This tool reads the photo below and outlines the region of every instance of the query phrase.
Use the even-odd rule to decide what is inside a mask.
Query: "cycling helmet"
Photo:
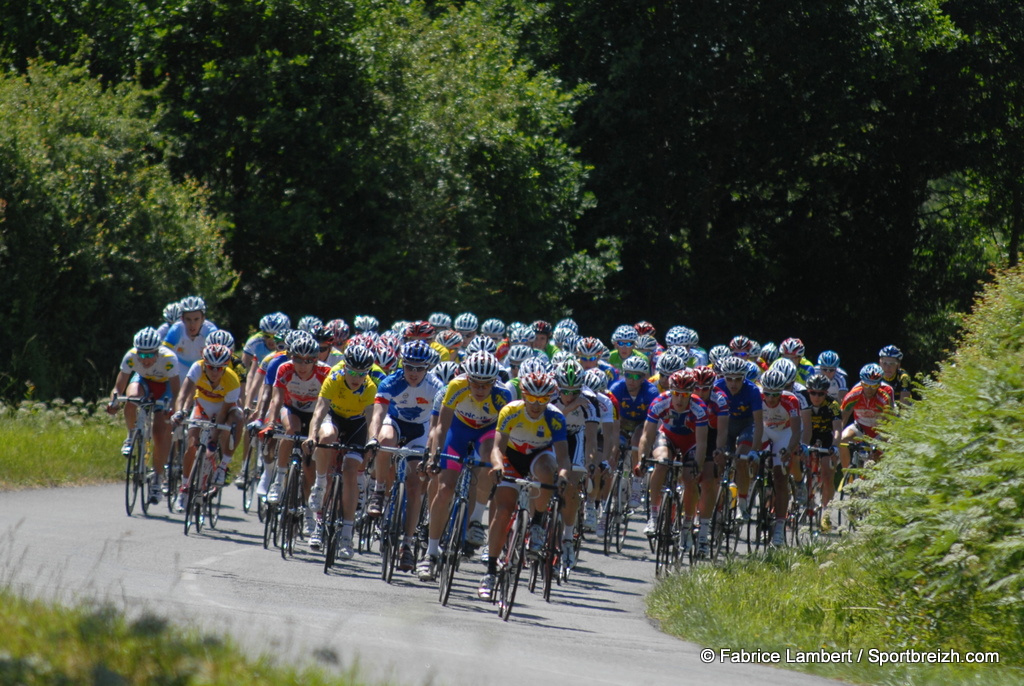
[[[798,338],[786,338],[779,346],[779,351],[781,355],[793,355],[802,357],[805,352],[805,347],[802,341]]]
[[[301,317],[296,328],[302,331],[311,332],[314,327],[318,325],[322,327],[323,323],[319,318],[311,315]]]
[[[694,330],[683,326],[684,330],[683,339],[680,343],[682,345],[691,346],[695,346],[699,344],[699,338],[698,333]]]
[[[162,315],[165,321],[169,324],[173,324],[181,318],[182,312],[180,303],[176,302],[173,302],[166,305],[163,311]]]
[[[513,345],[510,348],[505,359],[509,365],[519,365],[529,358],[533,357],[533,350],[527,346],[523,345]]]
[[[261,332],[268,334],[278,333],[282,329],[281,322],[276,313],[263,316],[260,320],[258,327]]]
[[[604,353],[605,349],[604,345],[599,339],[592,337],[578,339],[575,347],[575,351],[578,356],[585,357],[599,357]]]
[[[817,364],[820,367],[838,368],[840,364],[840,357],[835,351],[827,350],[818,355]]]
[[[640,321],[633,325],[634,328],[639,336],[648,335],[653,336],[656,332],[655,326],[647,321]]]
[[[761,376],[761,386],[764,391],[775,392],[782,392],[787,385],[785,373],[779,369],[775,368],[771,368]]]
[[[407,320],[395,320],[388,331],[393,332],[401,336],[411,322]]]
[[[286,350],[290,350],[292,346],[297,339],[305,335],[305,333],[294,329],[289,329],[282,333],[282,340]]]
[[[232,334],[226,330],[222,329],[218,329],[210,333],[206,338],[206,345],[210,345],[219,344],[227,347],[233,350],[235,342]]]
[[[611,337],[614,344],[618,345],[620,341],[629,342],[633,342],[637,340],[638,335],[635,329],[631,326],[625,325],[621,325],[615,329]]]
[[[608,375],[602,370],[597,368],[593,368],[585,371],[584,376],[584,385],[597,393],[602,393],[606,391],[608,387]]]
[[[492,354],[485,352],[477,352],[466,358],[463,363],[463,367],[470,380],[477,382],[492,382],[498,377],[500,370],[500,364],[496,358]]]
[[[578,361],[573,358],[571,358],[556,366],[555,371],[555,379],[560,390],[579,390],[584,384],[584,370]]]
[[[297,338],[293,343],[289,350],[292,357],[316,357],[319,353],[319,342],[310,335],[305,335]]]
[[[398,357],[393,347],[385,343],[378,343],[375,349],[374,353],[377,364],[385,371],[389,373],[394,370],[398,363]]]
[[[430,360],[430,353],[432,349],[428,344],[422,341],[411,341],[401,346],[401,357],[403,364],[422,365],[428,365]]]
[[[752,351],[753,346],[751,340],[745,336],[741,335],[736,335],[730,342],[728,347],[734,355],[749,355]]]
[[[433,369],[441,360],[441,355],[439,351],[432,347],[428,345],[428,353],[429,355],[427,363],[428,369]]]
[[[226,367],[232,359],[232,352],[228,347],[218,344],[205,346],[202,355],[206,365],[214,367]]]
[[[772,342],[768,342],[762,346],[759,358],[769,365],[779,358],[779,351],[777,346]]]
[[[435,312],[428,317],[428,322],[437,329],[451,328],[452,324],[452,320],[450,316],[444,313],[439,312]]]
[[[553,333],[552,338],[552,342],[557,346],[565,350],[572,351],[575,349],[576,341],[579,340],[579,336],[568,329],[564,328],[556,328]]]
[[[569,330],[578,335],[579,333],[579,328],[577,323],[573,319],[569,318],[566,318],[559,321],[555,326],[556,329],[560,328],[564,328]]]
[[[532,328],[525,326],[510,328],[509,337],[510,343],[515,344],[531,344],[536,338],[536,333]]]
[[[807,379],[806,386],[808,390],[823,391],[827,392],[830,388],[831,384],[830,380],[822,374],[814,374]]]
[[[523,362],[520,367],[520,376],[536,371],[545,372],[553,372],[553,366],[545,355],[531,357]]]
[[[641,352],[650,353],[656,350],[658,346],[658,343],[654,336],[647,334],[642,334],[637,336],[634,345],[635,349]]]
[[[717,379],[717,376],[713,368],[709,366],[701,366],[693,369],[698,387],[703,388],[707,388],[713,386]]]
[[[370,370],[374,362],[374,356],[370,349],[361,345],[350,345],[347,348],[344,354],[344,362],[346,368],[356,371],[366,371]]]
[[[137,351],[155,351],[162,343],[161,338],[157,330],[151,327],[145,327],[136,333],[133,340],[133,344]]]
[[[458,368],[459,366],[457,362],[447,361],[442,361],[433,368],[432,372],[445,386],[459,373]]]
[[[725,377],[746,376],[748,368],[744,359],[733,356],[722,357],[715,366],[720,374]]]
[[[428,322],[422,320],[409,323],[404,327],[404,334],[405,338],[422,339],[434,337],[436,331],[434,326]]]
[[[724,345],[715,345],[708,353],[709,362],[713,365],[724,358],[732,356],[729,348]]]
[[[455,318],[453,328],[459,331],[472,332],[478,330],[478,319],[474,314],[466,312],[459,315]]]
[[[375,317],[368,315],[358,315],[354,318],[353,327],[356,332],[364,333],[365,332],[376,332],[380,322]]]
[[[494,355],[497,349],[497,344],[493,339],[483,335],[474,337],[473,339],[466,348],[466,353],[471,354],[479,352],[485,352]]]
[[[349,335],[349,325],[342,319],[334,319],[327,323],[326,327],[332,334],[336,344],[341,342],[347,339]]]
[[[504,337],[506,330],[505,324],[500,319],[491,318],[483,322],[480,329],[481,334],[491,337]]]
[[[870,363],[861,368],[860,373],[860,379],[863,384],[874,386],[879,385],[883,379],[883,371],[880,365],[876,363]]]
[[[549,322],[542,320],[536,320],[530,325],[535,334],[552,336],[553,328]]]
[[[760,367],[751,360],[743,359],[747,366],[746,380],[753,382],[756,382],[762,371]]]
[[[452,349],[459,347],[463,341],[463,336],[458,332],[452,329],[446,329],[437,334],[436,341],[445,348]]]
[[[686,327],[677,325],[670,328],[665,335],[665,343],[667,347],[686,345]]]
[[[694,356],[685,346],[677,345],[668,347],[665,351],[665,354],[673,354],[685,360],[688,360]]]
[[[675,372],[686,368],[686,362],[684,358],[671,353],[666,352],[659,357],[656,364],[656,370],[662,378],[667,378]]]
[[[780,371],[784,376],[786,380],[784,385],[789,385],[795,381],[797,376],[797,367],[791,360],[781,357],[772,364],[769,369],[774,369]]]
[[[180,305],[182,313],[198,311],[206,313],[206,303],[200,296],[187,296],[180,301]]]
[[[759,357],[761,351],[761,347],[760,343],[755,340],[751,339],[751,349],[748,357],[755,358]]]
[[[668,386],[670,390],[691,393],[695,391],[697,386],[697,379],[693,370],[687,369],[683,369],[672,373],[668,380]]]
[[[625,359],[622,365],[623,372],[630,373],[636,373],[645,375],[649,373],[649,365],[646,359],[639,356],[633,355]]]
[[[558,388],[555,376],[549,372],[532,372],[519,377],[519,385],[522,393],[542,397],[550,397],[555,393]]]
[[[556,366],[561,364],[570,359],[576,360],[572,354],[567,351],[563,350],[557,350],[553,355],[551,359],[552,364]]]
[[[331,329],[321,323],[315,323],[309,330],[310,335],[319,343],[328,343],[333,344],[334,340],[334,336]]]
[[[891,357],[902,361],[903,355],[901,350],[894,345],[888,345],[879,350],[879,357]]]

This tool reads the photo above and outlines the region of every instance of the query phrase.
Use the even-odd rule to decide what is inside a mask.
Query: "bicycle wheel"
[[[731,495],[728,482],[721,483],[713,512],[711,525],[710,558],[712,560],[728,556],[730,552],[730,540],[732,535],[734,511],[731,505]]]
[[[667,575],[671,564],[673,564],[678,555],[676,547],[678,543],[677,535],[674,530],[675,524],[675,511],[676,507],[674,496],[671,492],[665,495],[656,522],[656,533],[653,539],[655,547],[656,576]]]
[[[167,504],[169,512],[173,514],[176,497],[181,486],[182,476],[182,467],[184,447],[184,440],[180,438],[174,438],[172,442],[167,463],[165,484],[167,488]]]
[[[278,520],[276,514],[276,508],[272,505],[266,505],[264,521],[263,547],[268,550],[272,542],[276,545],[277,537],[277,530]]]
[[[792,480],[790,482],[790,494],[789,505],[785,522],[785,536],[790,545],[795,546],[799,546],[802,541],[804,533],[801,526],[801,519],[806,509],[806,505],[800,505],[797,500],[795,492],[796,487]]]
[[[325,557],[324,568],[324,574],[328,573],[335,562],[340,538],[340,528],[342,524],[342,475],[334,474],[329,483],[325,499],[325,506],[323,512],[323,528]]]
[[[439,598],[442,605],[446,606],[448,602],[464,540],[464,533],[467,508],[467,503],[461,500],[456,503],[441,543],[443,548],[440,559],[441,565],[439,572]]]
[[[193,482],[195,501],[190,500],[190,507],[194,514],[194,523],[197,533],[201,532],[206,520],[207,496],[207,488],[212,476],[209,461],[208,452],[204,448],[201,458],[197,458],[193,471],[199,470],[198,474],[199,478]]]
[[[138,494],[139,487],[136,478],[139,461],[143,459],[143,442],[140,431],[136,430],[131,433],[131,448],[128,455],[124,456],[125,462],[125,504],[127,515],[132,516]]]
[[[242,483],[243,511],[249,514],[255,493],[255,488],[260,476],[260,466],[262,462],[259,447],[259,438],[255,432],[250,432],[249,441],[242,467]]]
[[[756,536],[755,551],[760,550],[762,548],[767,549],[771,544],[774,531],[775,511],[774,502],[774,489],[770,483],[764,485],[761,491],[762,499],[757,512],[756,523]]]
[[[549,512],[549,523],[545,543],[542,568],[543,576],[543,597],[546,602],[550,602],[551,590],[553,579],[559,576],[559,567],[561,563],[561,548],[563,532],[563,526],[559,504],[556,503]]]
[[[404,531],[405,495],[405,484],[397,481],[392,490],[391,499],[385,510],[386,516],[382,527],[381,544],[382,578],[385,582],[390,584],[400,556],[400,546]]]
[[[523,556],[525,552],[526,512],[518,512],[508,535],[499,560],[499,615],[504,621],[508,620],[514,605],[517,588],[523,565]]]
[[[618,534],[617,530],[620,525],[621,519],[619,508],[619,502],[618,493],[620,489],[621,476],[617,471],[613,478],[611,489],[606,499],[604,515],[604,526],[603,549],[605,556],[610,555],[612,547],[616,545]]]
[[[299,467],[294,462],[290,464],[282,496],[281,513],[281,544],[280,549],[282,558],[286,559],[294,554],[294,543],[298,533],[298,526],[302,516],[301,505],[299,501],[301,489]]]
[[[223,487],[219,487],[215,486],[207,495],[205,500],[210,527],[216,529],[219,519],[223,491]]]

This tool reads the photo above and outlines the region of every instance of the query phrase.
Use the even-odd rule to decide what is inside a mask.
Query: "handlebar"
[[[214,429],[231,430],[233,425],[221,424],[207,420],[197,419],[187,419],[184,423],[190,427],[193,427]]]

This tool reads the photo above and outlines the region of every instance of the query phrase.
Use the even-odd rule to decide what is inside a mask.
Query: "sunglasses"
[[[691,393],[691,391],[685,390],[678,390],[672,389],[670,393],[674,396],[689,396]]]
[[[594,356],[582,356],[578,358],[581,362],[591,362],[598,361],[600,357]]]
[[[643,374],[635,373],[627,373],[624,375],[626,379],[635,380],[641,380],[647,377]]]
[[[882,382],[866,382],[862,381],[860,385],[871,387],[880,387],[881,383]]]
[[[631,341],[618,341],[620,342],[616,342],[616,345],[620,347],[633,347],[635,342]]]
[[[222,371],[226,369],[226,365],[222,365],[218,366],[206,364],[205,369],[208,371]]]
[[[141,359],[152,359],[158,354],[154,351],[150,352],[137,352],[137,356]]]
[[[551,401],[551,396],[541,396],[523,393],[523,399],[527,402],[537,404],[547,404]]]
[[[333,346],[329,345],[322,345],[318,348],[320,352],[326,352],[331,350]]]
[[[724,377],[727,382],[741,382],[746,378],[743,376],[728,376]]]
[[[810,394],[808,395],[813,396],[824,396],[826,393],[823,391],[816,391],[812,390],[807,392]]]
[[[821,366],[818,368],[823,372],[832,372],[837,371],[837,367],[833,367]]]
[[[293,357],[292,360],[294,363],[311,364],[315,363],[317,361],[316,358],[302,357]]]
[[[781,396],[781,392],[763,392],[764,397],[772,397],[772,398]]]
[[[368,374],[368,370],[355,370],[346,368],[346,374],[353,376],[360,377],[364,377]]]
[[[703,391],[708,390],[710,390],[714,388],[714,384],[710,384],[708,385],[701,385],[697,387],[698,389]]]
[[[407,364],[402,365],[406,370],[410,371],[421,372],[425,372],[427,368],[426,366]]]
[[[581,389],[568,390],[570,389],[560,389],[560,394],[564,396],[575,396],[581,393]]]

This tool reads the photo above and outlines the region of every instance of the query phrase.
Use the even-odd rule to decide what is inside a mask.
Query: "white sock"
[[[433,557],[438,556],[440,552],[439,547],[439,539],[435,539],[431,538],[428,541],[427,555]]]

